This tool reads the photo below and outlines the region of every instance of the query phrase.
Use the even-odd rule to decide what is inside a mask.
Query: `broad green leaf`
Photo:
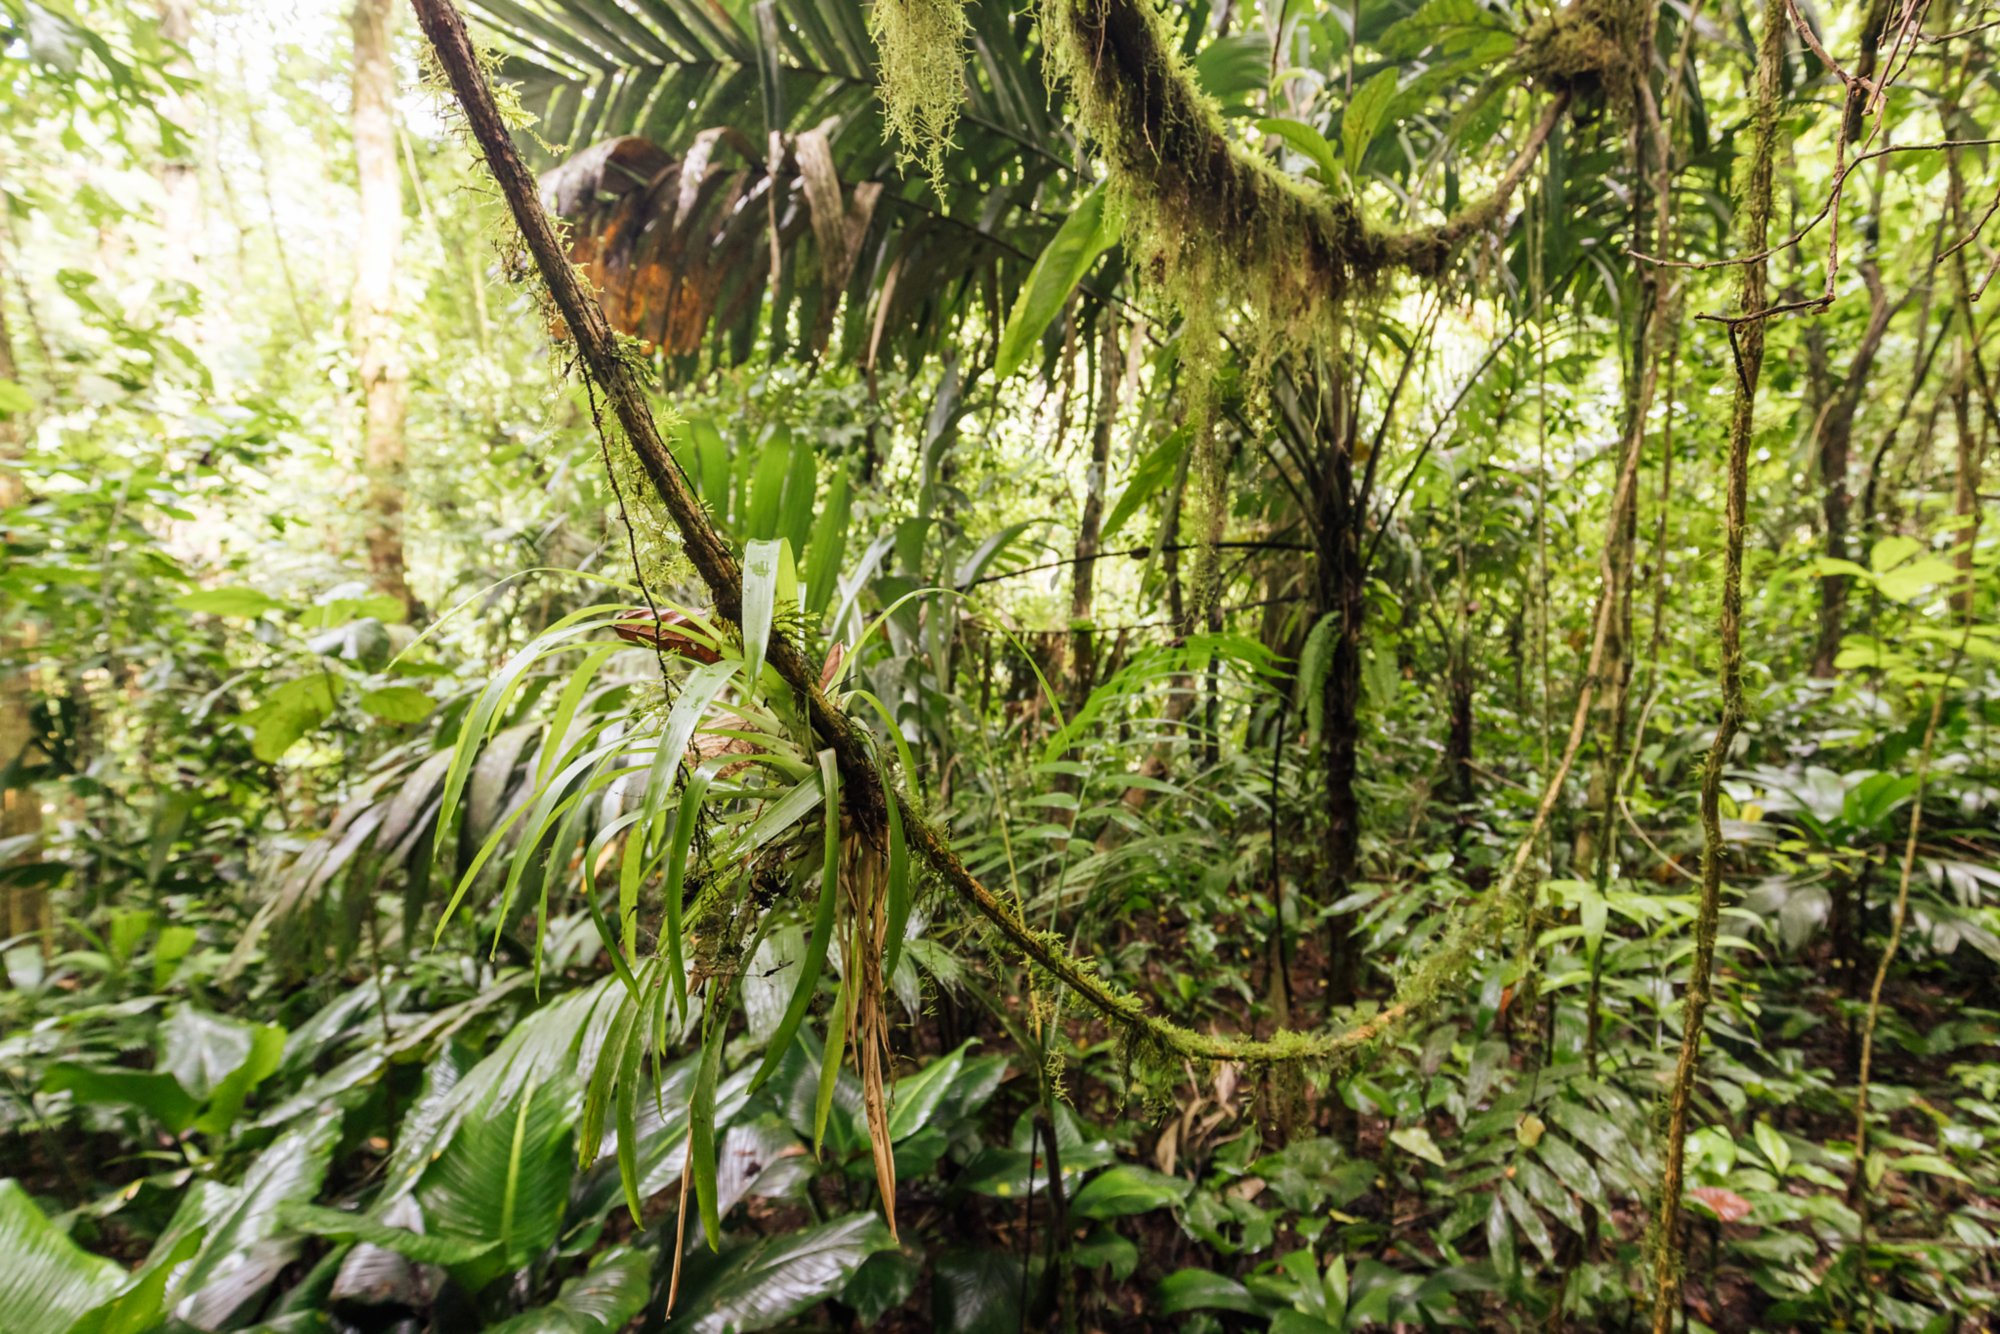
[[[667,1327],[674,1334],[724,1334],[769,1329],[793,1318],[839,1292],[870,1255],[895,1249],[885,1225],[874,1214],[856,1214],[799,1231],[770,1237],[736,1250],[691,1272],[684,1284],[682,1299]]]
[[[427,717],[435,705],[429,694],[418,688],[407,686],[393,686],[368,691],[359,696],[358,704],[365,712],[388,721],[398,723],[417,723]]]
[[[90,1066],[72,1062],[56,1062],[46,1069],[40,1086],[46,1092],[68,1092],[79,1104],[129,1106],[140,1109],[156,1120],[168,1133],[177,1135],[191,1127],[201,1105],[172,1075],[164,1072]]]
[[[953,1248],[935,1256],[931,1262],[931,1324],[934,1334],[1007,1334],[1027,1328],[1023,1307],[1022,1265],[1020,1256],[995,1246]]]
[[[1086,1182],[1070,1200],[1070,1212],[1079,1218],[1104,1219],[1140,1213],[1175,1206],[1193,1189],[1191,1182],[1131,1164],[1119,1163],[1106,1168]]]
[[[1923,545],[1918,539],[1902,535],[1893,535],[1881,539],[1874,544],[1870,551],[1869,562],[1873,573],[1880,574],[1888,572],[1921,550]]]
[[[555,1301],[485,1327],[485,1334],[611,1334],[622,1329],[645,1308],[651,1289],[653,1254],[648,1250],[617,1245],[599,1254],[585,1273],[565,1281]]]
[[[1921,1173],[1940,1176],[1961,1182],[1970,1182],[1970,1178],[1960,1169],[1938,1155],[1929,1153],[1907,1154],[1888,1163],[1892,1170],[1907,1173]]]
[[[904,1139],[925,1128],[944,1104],[958,1075],[964,1067],[968,1052],[979,1040],[972,1039],[911,1075],[896,1081],[893,1092],[888,1128],[892,1142]]]
[[[840,1295],[840,1302],[853,1309],[864,1328],[874,1328],[889,1311],[901,1306],[914,1293],[925,1267],[917,1260],[896,1250],[884,1250],[871,1255],[848,1281]]]
[[[1191,434],[1184,428],[1169,433],[1142,458],[1106,517],[1099,539],[1107,543],[1139,510],[1147,501],[1160,492],[1175,474]]]
[[[1410,1126],[1391,1131],[1388,1136],[1390,1141],[1414,1156],[1440,1167],[1446,1166],[1445,1160],[1428,1129],[1421,1126]]]
[[[1345,165],[1350,178],[1358,178],[1362,162],[1368,149],[1382,128],[1397,94],[1400,77],[1399,67],[1392,66],[1378,72],[1355,91],[1342,117],[1341,134]]]
[[[430,1235],[496,1242],[493,1249],[450,1267],[455,1277],[472,1292],[529,1262],[554,1240],[566,1200],[572,1168],[569,1148],[571,1101],[560,1078],[537,1081],[532,1072],[524,1072],[525,1080],[508,1096],[491,1097],[461,1121],[419,1180],[416,1191]]]
[[[249,1048],[242,1062],[216,1085],[209,1098],[208,1106],[195,1122],[195,1128],[208,1136],[224,1135],[234,1122],[249,1094],[278,1068],[282,1058],[287,1031],[276,1024],[255,1026],[251,1031]]]
[[[175,606],[187,611],[217,615],[254,618],[267,612],[282,609],[286,604],[256,590],[242,587],[231,587],[193,592],[175,599]]]
[[[174,1076],[189,1094],[205,1103],[227,1079],[254,1059],[259,1041],[267,1042],[274,1030],[281,1050],[285,1031],[272,1025],[256,1025],[182,1004],[170,1012],[156,1035],[157,1066]]]
[[[242,716],[242,720],[253,727],[252,752],[258,759],[268,763],[276,761],[307,733],[322,724],[332,714],[338,679],[325,673],[317,673],[284,683],[269,693],[256,708]]]
[[[17,1181],[0,1179],[0,1257],[0,1329],[25,1332],[40,1330],[64,1331],[87,1312],[112,1298],[126,1278],[120,1266],[86,1252],[55,1227]]]
[[[1791,1150],[1783,1134],[1764,1120],[1758,1120],[1752,1125],[1753,1136],[1761,1152],[1779,1177],[1784,1177],[1791,1163]]]
[[[1096,260],[1118,240],[1115,220],[1107,218],[1105,189],[1100,184],[1079,200],[1034,264],[1004,326],[996,356],[995,375],[1002,381],[1016,374]]]
[[[371,1214],[351,1212],[299,1201],[287,1201],[278,1209],[278,1218],[285,1227],[315,1236],[365,1242],[421,1263],[448,1266],[462,1265],[485,1257],[500,1245],[498,1239],[426,1234],[387,1224]]]
[[[1265,91],[1271,76],[1271,44],[1269,36],[1261,30],[1251,30],[1218,38],[1207,43],[1192,61],[1196,79],[1204,91],[1225,107],[1240,105],[1251,95]]]
[[[1256,121],[1258,129],[1279,138],[1317,169],[1323,182],[1331,184],[1340,179],[1340,162],[1333,147],[1317,129],[1300,121],[1281,117],[1267,117]]]
[[[167,1288],[180,1266],[198,1252],[205,1233],[197,1226],[178,1233],[163,1236],[143,1265],[111,1299],[90,1310],[69,1327],[67,1334],[145,1334],[159,1327],[166,1300]]]
[[[277,1234],[281,1227],[279,1212],[287,1203],[308,1201],[318,1194],[342,1128],[339,1115],[306,1119],[267,1146],[245,1171],[239,1186],[217,1186],[202,1249],[175,1285],[176,1298],[200,1293],[211,1284],[226,1284],[233,1272],[249,1264],[252,1247]]]

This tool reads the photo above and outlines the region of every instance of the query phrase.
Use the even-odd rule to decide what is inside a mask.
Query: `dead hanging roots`
[[[942,175],[944,151],[950,146],[963,95],[963,73],[968,26],[962,0],[876,0],[870,7],[869,25],[881,58],[879,90],[887,128],[898,147],[899,163],[920,160],[934,181]]]

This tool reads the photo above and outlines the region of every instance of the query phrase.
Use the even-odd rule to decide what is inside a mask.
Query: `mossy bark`
[[[1747,475],[1765,338],[1763,320],[1754,317],[1767,306],[1767,264],[1761,257],[1742,266],[1737,310],[1749,320],[1728,326],[1735,371],[1725,491],[1725,548],[1719,625],[1722,707],[1703,773],[1700,808],[1703,843],[1694,955],[1683,999],[1683,1035],[1667,1100],[1665,1160],[1653,1238],[1654,1334],[1671,1334],[1681,1299],[1681,1255],[1685,1145],[1706,1014],[1712,995],[1712,973],[1718,931],[1723,864],[1727,851],[1721,827],[1721,784],[1732,746],[1743,719],[1742,574],[1747,515]],[[1750,166],[1743,192],[1741,246],[1759,256],[1766,248],[1770,221],[1782,67],[1786,38],[1785,0],[1766,0],[1756,73]]]

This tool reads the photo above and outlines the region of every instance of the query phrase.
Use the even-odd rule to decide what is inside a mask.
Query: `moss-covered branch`
[[[1370,227],[1352,197],[1332,194],[1289,175],[1233,140],[1152,0],[1042,0],[1040,14],[1049,71],[1073,95],[1083,127],[1104,153],[1126,210],[1128,239],[1146,278],[1166,284],[1168,297],[1186,313],[1190,298],[1222,296],[1247,301],[1259,316],[1297,332],[1320,321],[1356,285],[1394,269],[1434,278],[1466,238],[1501,221],[1583,75],[1575,67],[1585,47],[1597,59],[1624,59],[1615,43],[1576,39],[1578,33],[1602,37],[1597,21],[1570,20],[1524,48],[1526,69],[1538,70],[1559,47],[1564,78],[1539,78],[1554,94],[1493,190],[1442,223],[1392,233]]]

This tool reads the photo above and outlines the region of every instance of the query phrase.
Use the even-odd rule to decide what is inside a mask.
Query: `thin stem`
[[[1764,347],[1763,323],[1728,329],[1737,374],[1733,397],[1726,492],[1725,551],[1720,619],[1722,707],[1703,773],[1700,803],[1703,844],[1694,959],[1683,1000],[1683,1034],[1669,1095],[1666,1155],[1653,1240],[1654,1334],[1670,1334],[1682,1295],[1681,1239],[1685,1146],[1705,1016],[1712,993],[1712,972],[1719,922],[1722,869],[1727,852],[1721,825],[1720,804],[1722,776],[1744,714],[1741,631],[1743,554],[1747,524],[1747,476]],[[1766,0],[1756,79],[1753,155],[1746,187],[1746,241],[1760,251],[1768,235],[1785,35],[1784,0]],[[1766,264],[1758,262],[1744,266],[1739,291],[1739,308],[1752,312],[1765,306]]]

